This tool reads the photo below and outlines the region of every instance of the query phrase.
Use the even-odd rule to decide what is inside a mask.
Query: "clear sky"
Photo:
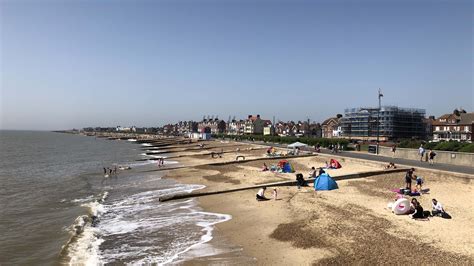
[[[244,118],[249,114],[260,114],[265,118],[321,121],[343,111],[346,107],[377,106],[377,88],[384,92],[383,104],[426,109],[428,115],[440,115],[461,107],[474,112],[473,77],[473,1],[376,0],[346,1],[335,0],[319,1],[236,1],[230,0],[118,1],[48,1],[0,0],[1,46],[0,129],[63,129],[90,126],[154,126],[180,120],[201,119],[203,115],[218,115],[226,121],[230,115]]]

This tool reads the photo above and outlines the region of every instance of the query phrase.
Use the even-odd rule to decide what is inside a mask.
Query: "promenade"
[[[353,158],[387,163],[392,162],[398,165],[403,165],[410,166],[416,168],[424,168],[428,169],[452,172],[464,174],[473,175],[472,178],[474,178],[474,166],[472,167],[456,165],[437,163],[433,165],[429,165],[428,162],[423,162],[416,160],[412,160],[401,158],[395,158],[378,155],[365,152],[343,151],[336,154],[337,156]],[[270,145],[282,148],[286,148],[287,144],[264,143],[262,142],[253,142],[256,143],[266,145]],[[320,153],[329,155],[332,154],[330,150],[322,148]],[[310,147],[301,150],[308,151],[314,151],[314,147]]]

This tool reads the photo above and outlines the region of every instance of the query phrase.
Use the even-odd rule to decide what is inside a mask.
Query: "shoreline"
[[[382,247],[402,248],[407,245],[419,246],[424,248],[415,248],[422,260],[428,262],[437,252],[441,254],[450,262],[466,263],[473,262],[473,240],[465,239],[460,244],[456,244],[463,234],[472,234],[472,221],[464,217],[461,221],[433,218],[428,222],[414,221],[405,216],[395,216],[384,209],[392,194],[387,190],[381,190],[377,182],[383,179],[385,183],[381,186],[394,186],[401,182],[403,173],[399,173],[349,180],[338,181],[340,189],[333,191],[314,193],[311,187],[298,190],[294,187],[278,187],[280,201],[255,202],[255,191],[251,190],[202,197],[197,200],[200,207],[205,211],[233,215],[231,220],[214,225],[214,237],[208,244],[219,246],[217,239],[223,239],[242,249],[240,257],[256,259],[247,263],[264,264],[319,264],[369,262],[366,257],[381,264],[383,255],[387,258],[395,258],[398,254]],[[202,192],[224,188],[241,186],[247,182],[259,182],[263,180],[271,180],[293,179],[294,174],[275,175],[259,171],[261,161],[219,166],[209,166],[203,165],[168,171],[164,178],[171,178],[181,183],[206,185]],[[421,174],[433,183],[432,191],[441,191],[443,181],[460,193],[458,200],[466,197],[473,188],[469,180],[460,181],[453,176],[443,180],[435,174],[420,170]],[[326,158],[312,159],[303,158],[291,159],[296,170],[305,174],[310,165],[319,166]],[[378,253],[370,254],[361,257],[351,253],[358,250],[352,241],[363,241],[378,246]],[[372,237],[350,233],[353,226],[366,234],[364,220],[378,225],[383,229]],[[351,159],[345,159],[343,170],[350,172],[360,168],[374,168],[377,163],[369,162],[365,165],[352,165]],[[449,205],[449,211],[455,218],[466,216],[454,202],[443,197],[443,203]],[[451,236],[447,230],[454,221],[462,230]],[[206,258],[195,258],[183,264],[205,264]],[[412,237],[400,236],[404,230],[410,232],[421,231]],[[424,207],[429,210],[428,202],[432,196],[428,195],[421,200]],[[213,256],[207,259],[226,259],[224,254]],[[417,259],[411,254],[403,259],[409,262]],[[438,236],[430,235],[440,227],[442,234]],[[367,203],[376,200],[377,209]],[[336,224],[338,230],[332,230],[328,224]],[[333,236],[322,236],[327,229]],[[338,223],[345,219],[351,223]],[[468,206],[466,210],[471,210],[474,206]],[[471,212],[467,217],[474,218]],[[349,234],[345,240],[343,234]],[[439,244],[448,241],[445,245]],[[264,155],[264,150],[259,151]]]

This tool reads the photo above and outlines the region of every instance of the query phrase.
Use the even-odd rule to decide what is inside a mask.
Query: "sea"
[[[206,212],[199,207],[195,199],[159,203],[159,197],[174,193],[189,192],[203,188],[203,185],[181,184],[169,179],[162,179],[162,172],[147,171],[157,167],[152,160],[144,160],[147,146],[130,140],[110,140],[79,135],[48,132],[18,131],[0,131],[0,265],[22,264],[61,265],[67,264],[82,265],[127,264],[177,264],[195,258],[215,255],[220,252],[233,252],[210,247],[208,242],[213,238],[214,225],[231,219],[230,215]],[[105,177],[103,167],[108,168],[130,167],[129,171],[117,169],[116,174]],[[178,163],[165,159],[165,165]]]

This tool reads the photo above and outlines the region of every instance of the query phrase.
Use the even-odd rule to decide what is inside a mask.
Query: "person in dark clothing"
[[[297,176],[296,177],[298,189],[300,189],[301,186],[307,186],[307,182],[304,179],[303,174],[299,173],[295,175]]]
[[[414,168],[410,168],[412,169],[408,170],[405,176],[406,189],[408,189],[411,193],[412,185],[412,180],[416,178],[417,177],[413,174],[415,170]]]
[[[415,219],[420,218],[425,218],[423,209],[421,205],[416,199],[417,198],[413,198],[411,202],[413,206],[414,210],[414,212],[411,216],[411,218]]]
[[[325,173],[325,172],[321,166],[319,169],[318,177],[319,176]]]

